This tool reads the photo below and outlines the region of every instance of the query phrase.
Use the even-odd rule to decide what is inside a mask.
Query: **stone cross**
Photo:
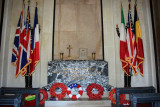
[[[69,50],[69,54],[68,57],[71,57],[70,52],[70,50],[73,48],[69,45],[70,46],[66,48]]]

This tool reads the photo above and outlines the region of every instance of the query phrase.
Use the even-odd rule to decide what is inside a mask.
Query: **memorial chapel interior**
[[[96,106],[96,102],[94,107],[109,107],[114,106],[108,97],[111,90],[115,88],[122,88],[127,87],[126,82],[130,83],[129,87],[149,87],[151,86],[155,88],[156,93],[160,93],[160,29],[160,0],[25,0],[0,0],[0,87],[26,88],[26,76],[19,75],[15,77],[17,66],[11,65],[12,55],[12,50],[14,46],[14,42],[17,26],[24,3],[24,15],[26,21],[28,5],[30,8],[30,21],[31,27],[33,30],[35,14],[35,9],[37,6],[37,12],[39,28],[39,61],[35,67],[34,71],[30,77],[30,88],[40,88],[46,90],[48,94],[50,89],[54,83],[58,82],[63,83],[67,86],[74,83],[82,85],[83,93],[80,99],[88,98],[86,90],[89,84],[94,83],[101,85],[104,91],[102,98],[109,105]],[[136,2],[136,4],[142,38],[144,58],[144,62],[142,63],[143,69],[143,75],[138,71],[136,76],[131,67],[132,72],[128,78],[122,68],[122,63],[120,57],[120,37],[122,36],[121,29],[121,10],[123,6],[123,11],[126,30],[127,28],[128,17],[128,12],[130,13],[134,24],[134,8]],[[49,95],[43,106],[49,107],[58,107],[58,103],[53,103],[48,102],[50,95]],[[83,106],[88,107],[93,107],[92,101]],[[64,106],[62,102],[61,107],[68,107],[71,105]],[[75,107],[80,107],[81,102]],[[129,11],[129,1],[130,1],[130,11]],[[69,98],[66,94],[65,98]],[[53,105],[57,104],[57,106]]]

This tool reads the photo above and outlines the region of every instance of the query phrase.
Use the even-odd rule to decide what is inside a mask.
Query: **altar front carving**
[[[108,62],[100,60],[53,60],[55,61],[50,61],[48,64],[48,85],[43,87],[45,90],[49,91],[53,83],[55,83],[59,82],[63,83],[67,86],[74,83],[80,84],[83,88],[83,91],[86,91],[87,86],[91,83],[95,83],[99,84],[103,87],[105,92],[109,91],[111,88],[110,84],[109,86],[108,69]]]

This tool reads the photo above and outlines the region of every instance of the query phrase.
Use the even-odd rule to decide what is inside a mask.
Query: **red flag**
[[[30,65],[30,75],[34,72],[35,68],[35,67],[39,61],[40,60],[39,51],[39,30],[38,17],[37,12],[37,8],[36,6],[35,10],[34,25],[32,39],[31,48],[32,52],[31,50],[31,55],[32,63]]]

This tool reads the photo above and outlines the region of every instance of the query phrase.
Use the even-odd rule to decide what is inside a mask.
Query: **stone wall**
[[[79,53],[80,49],[86,48],[87,50],[86,54],[87,58],[85,59],[92,59],[92,53],[95,52],[96,54],[96,59],[102,60],[103,59],[102,52],[102,29],[101,24],[102,26],[101,17],[101,0],[66,0],[56,0],[55,22],[54,41],[54,59],[60,59],[60,53],[64,52],[64,59],[68,59],[68,50],[67,48],[70,44],[72,48],[71,51],[71,58],[75,60],[79,60]]]
[[[125,19],[127,23],[128,0],[102,0],[103,4],[103,15],[104,37],[104,59],[108,62],[109,80],[109,84],[114,86],[123,87],[124,85],[124,81],[123,77],[124,73],[122,70],[121,63],[119,57],[119,38],[116,32],[116,24],[120,25],[121,21],[121,1],[123,6]],[[22,5],[22,0],[5,0],[5,10],[4,17],[2,38],[0,58],[0,86],[6,86],[23,87],[25,86],[24,77],[19,76],[18,78],[14,78],[16,68],[11,64],[11,55],[15,33],[16,27],[20,13]],[[47,83],[47,67],[48,61],[52,61],[52,46],[53,24],[53,18],[54,0],[31,0],[31,22],[33,26],[33,22],[35,2],[38,1],[38,8],[39,22],[41,27],[40,38],[40,61],[36,68],[36,69],[33,75],[33,87],[44,87]],[[150,11],[150,7],[149,0],[137,0],[138,7],[138,13],[141,27],[144,50],[145,61],[144,64],[144,77],[141,77],[140,74],[132,77],[132,86],[149,86],[151,85],[156,86],[155,65],[154,51],[153,40]],[[133,12],[134,0],[132,0],[131,6],[132,12],[133,17]]]

